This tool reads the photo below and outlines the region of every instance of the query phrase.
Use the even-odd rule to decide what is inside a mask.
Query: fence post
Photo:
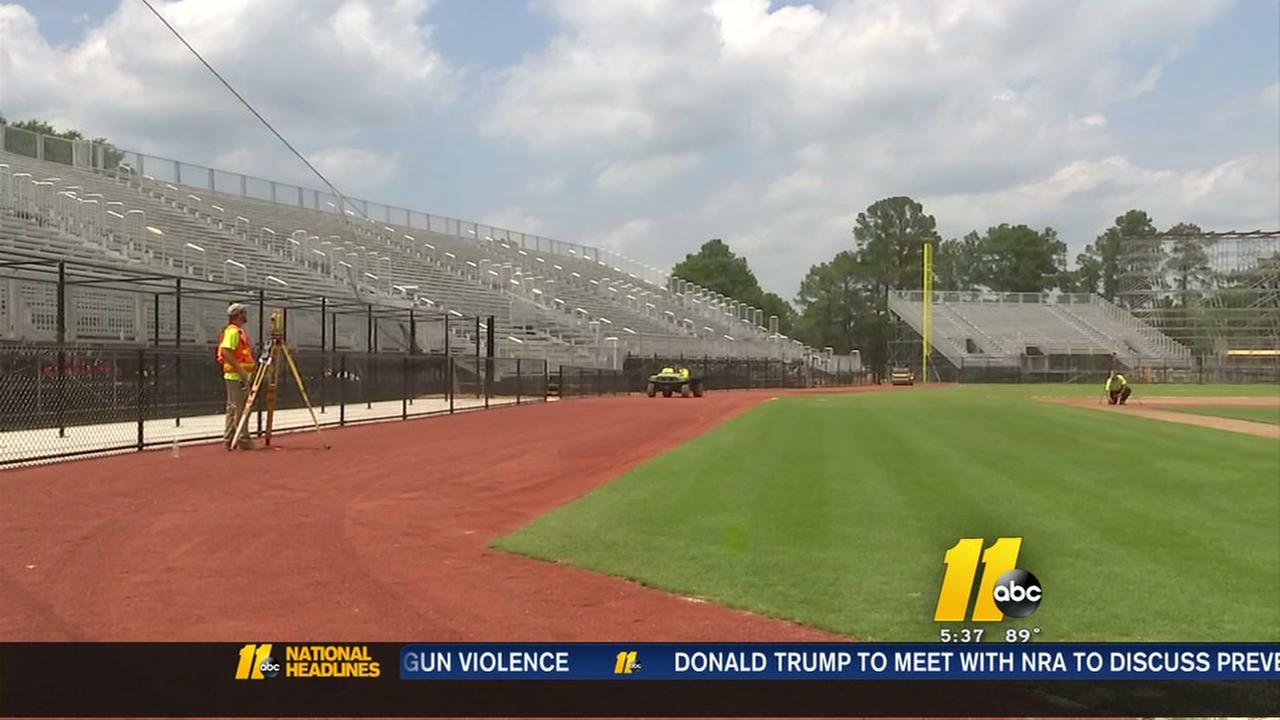
[[[475,342],[475,371],[478,376],[481,372],[481,323],[480,316],[476,315],[474,326]],[[482,388],[481,383],[477,380],[476,389],[476,399],[481,398]]]
[[[455,371],[454,364],[454,358],[451,356],[446,356],[447,364],[446,382],[447,384],[446,391],[448,395],[449,409],[450,415],[454,414],[455,407],[454,400],[454,375]]]
[[[160,318],[161,314],[160,305],[160,293],[153,293],[153,331],[152,346],[158,348],[160,345]]]
[[[409,356],[402,356],[402,416],[402,420],[408,419],[407,411],[409,391]]]
[[[484,397],[485,401],[484,405],[486,409],[489,407],[492,390],[494,370],[495,366],[494,357],[494,348],[495,316],[491,315],[487,317],[486,330],[486,350],[484,386]]]
[[[58,261],[57,303],[57,340],[58,344],[57,365],[57,376],[58,380],[56,397],[58,425],[58,435],[61,439],[66,436],[65,417],[66,393],[66,380],[65,376],[66,366],[65,344],[66,338],[66,292],[65,261]]]
[[[347,384],[347,379],[346,354],[340,355],[340,371],[338,376],[339,386],[339,401],[340,405],[339,426],[345,425],[346,390]]]
[[[557,393],[560,398],[564,398],[564,392],[565,388],[564,381],[564,365],[559,366],[557,371],[558,377]]]
[[[258,327],[259,349],[262,349],[265,336],[265,290],[259,287],[258,294]],[[257,432],[260,437],[263,433],[263,413],[261,409],[257,409],[256,418]]]
[[[520,406],[521,380],[521,360],[517,356],[516,361],[516,376],[515,389],[516,405]]]
[[[175,427],[181,427],[182,393],[181,352],[175,352],[174,358],[175,384]],[[175,349],[181,349],[181,327],[182,315],[181,311],[182,295],[182,278],[175,278]]]
[[[408,354],[416,354],[417,341],[416,322],[416,318],[414,308],[409,308],[409,339]]]
[[[142,450],[144,445],[145,399],[145,350],[140,348],[137,352],[137,391],[136,395],[137,413],[137,433],[136,446],[138,451]]]
[[[327,301],[325,297],[321,297],[320,306],[320,311],[321,315],[320,322],[320,349],[323,354],[327,349]]]

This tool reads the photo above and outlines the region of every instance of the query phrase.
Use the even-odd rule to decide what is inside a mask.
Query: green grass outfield
[[[988,638],[1013,625],[1041,626],[1040,640],[1280,641],[1280,453],[1274,440],[1029,400],[1034,395],[1091,394],[1097,389],[1083,386],[987,386],[882,393],[793,397],[767,402],[495,543],[501,549],[617,575],[669,591],[829,629],[855,638],[909,641],[938,639],[932,616],[944,570],[943,555],[961,537],[1024,536],[1019,566],[1036,574],[1046,591],[1041,609],[1028,619],[989,625]],[[1275,387],[1161,386],[1137,390],[1156,394],[1275,395]]]
[[[1159,396],[1221,397],[1267,396],[1272,397],[1280,396],[1280,384],[1254,385],[1226,384],[1143,384],[1131,382],[1136,397]],[[1063,397],[1102,397],[1102,383],[1091,384],[1038,384],[1016,385],[966,385],[965,389],[976,389],[980,388],[997,389],[1026,396]]]
[[[1161,408],[1187,413],[1237,419],[1255,422],[1274,424],[1280,424],[1280,406],[1264,407],[1223,407],[1205,406],[1203,407],[1173,407]]]

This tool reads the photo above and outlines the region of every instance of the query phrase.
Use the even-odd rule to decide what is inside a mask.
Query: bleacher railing
[[[338,214],[346,212],[412,228],[477,240],[490,237],[520,244],[521,248],[565,256],[585,257],[658,286],[666,284],[667,273],[607,249],[572,243],[477,222],[409,209],[353,197],[338,198],[332,192],[215,168],[83,140],[69,140],[7,126],[0,126],[0,147],[9,152],[48,161],[105,171],[136,173],[159,181],[205,189],[211,191]]]
[[[171,183],[240,197],[342,215],[361,215],[372,220],[452,237],[474,243],[504,241],[524,250],[587,260],[655,288],[687,312],[696,327],[708,322],[719,324],[735,336],[797,342],[777,332],[775,318],[766,318],[762,311],[673,276],[664,271],[606,249],[568,242],[471,221],[350,197],[338,197],[331,192],[124,149],[85,140],[69,140],[0,125],[0,147],[9,152],[98,171],[139,176],[162,185]],[[683,319],[671,318],[678,330],[684,330]],[[802,353],[817,352],[801,345]]]
[[[1118,306],[1095,294],[1085,293],[1020,293],[977,291],[934,291],[933,302],[945,305],[977,304],[1052,305],[1067,306],[1091,306],[1099,309],[1111,320],[1139,337],[1150,346],[1151,354],[1158,354],[1180,362],[1190,362],[1193,355],[1191,349],[1170,338]],[[925,294],[921,291],[895,291],[890,298],[910,303],[923,303]],[[1126,349],[1121,355],[1137,356],[1149,353],[1140,349],[1136,353]],[[1100,332],[1084,321],[1082,322],[1094,332]],[[1076,315],[1071,318],[1079,320]]]

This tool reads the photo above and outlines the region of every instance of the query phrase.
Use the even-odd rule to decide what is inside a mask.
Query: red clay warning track
[[[625,397],[560,402],[438,418],[363,426],[326,433],[333,450],[323,451],[314,435],[294,434],[278,439],[281,449],[232,455],[218,446],[185,447],[177,460],[166,450],[0,472],[0,637],[8,641],[238,641],[259,637],[309,641],[530,641],[641,640],[794,641],[831,639],[817,630],[692,601],[594,573],[499,553],[486,544],[632,467],[783,391],[710,393],[700,401]]]

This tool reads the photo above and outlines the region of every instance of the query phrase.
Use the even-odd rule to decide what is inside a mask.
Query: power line
[[[149,0],[140,0],[160,21],[247,110],[251,113],[287,148],[331,190],[339,201],[339,212],[345,218],[347,201],[345,195],[332,183],[268,121],[214,68],[152,4]]]

